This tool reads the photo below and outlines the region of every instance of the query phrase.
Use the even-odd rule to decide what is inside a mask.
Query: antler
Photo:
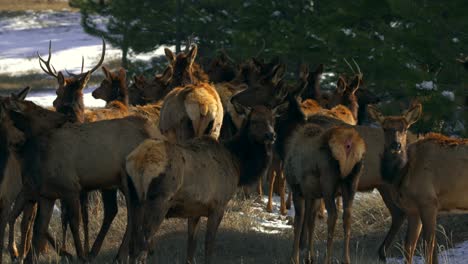
[[[194,37],[194,36],[193,32],[192,34],[188,36],[187,41],[187,42],[184,53],[188,53],[189,52],[189,48],[192,46]]]
[[[81,73],[79,74],[74,74],[66,70],[67,73],[71,76],[77,78],[79,78],[86,74],[90,73],[90,74],[97,70],[102,64],[104,60],[105,56],[106,44],[103,38],[102,40],[102,54],[100,60],[96,66],[95,66],[89,71],[85,73],[83,73],[84,65],[84,58],[82,55],[82,62]]]
[[[53,65],[50,64],[51,56],[51,41],[49,41],[49,52],[47,61],[42,58],[38,51],[37,54],[39,59],[39,63],[42,70],[47,74],[54,77],[54,78],[58,78],[57,72],[53,66]],[[43,64],[45,64],[45,66],[47,69],[44,68]]]

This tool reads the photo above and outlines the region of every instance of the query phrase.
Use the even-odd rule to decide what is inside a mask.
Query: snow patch
[[[31,101],[43,107],[51,107],[53,102],[56,98],[55,90],[48,90],[44,91],[30,91],[26,99]],[[92,92],[96,87],[91,87],[93,88],[89,88],[85,89],[84,94],[84,104],[87,108],[89,107],[93,108],[104,107],[105,105],[105,101],[92,97]]]
[[[353,32],[352,29],[348,28],[342,28],[341,31],[347,36],[351,36],[352,38],[356,37],[356,33]]]
[[[432,81],[424,81],[416,85],[416,88],[420,90],[437,90],[437,85]]]
[[[441,95],[447,98],[451,101],[454,101],[455,100],[455,96],[454,92],[445,90],[444,92],[443,90],[441,94],[443,94]]]
[[[462,264],[466,263],[466,256],[468,256],[468,240],[459,244],[452,248],[439,252],[439,263]],[[387,261],[388,264],[397,264],[404,263],[404,258],[388,258]],[[419,256],[414,256],[413,263],[418,264],[424,264],[424,259]]]

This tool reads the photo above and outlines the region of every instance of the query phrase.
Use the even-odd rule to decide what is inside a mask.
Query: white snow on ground
[[[51,62],[57,70],[62,70],[66,69],[75,72],[79,72],[81,67],[81,56],[85,57],[85,70],[93,66],[100,57],[102,44],[100,38],[86,34],[80,24],[81,17],[80,13],[65,11],[57,12],[45,11],[43,12],[26,12],[22,15],[11,17],[4,16],[0,17],[0,74],[20,75],[27,73],[41,73],[36,53],[38,52],[45,58],[47,58],[49,40],[52,40],[52,58]],[[131,60],[140,60],[149,61],[152,57],[164,54],[164,47],[160,47],[152,52],[144,54],[139,54],[135,56],[130,55]],[[113,59],[121,58],[121,51],[107,43],[106,56],[106,61]]]
[[[432,81],[423,81],[423,82],[416,84],[416,88],[422,90],[437,90],[437,85]]]
[[[45,91],[30,91],[26,99],[32,101],[37,104],[44,107],[52,107],[52,102],[56,99],[56,95],[54,90],[49,90]],[[84,103],[87,108],[92,107],[92,108],[99,107],[104,107],[105,105],[105,101],[92,97],[91,92],[96,88],[94,87],[92,88],[87,88],[84,92]]]
[[[292,221],[294,213],[294,208],[288,211],[288,215],[284,216],[280,215],[279,211],[280,207],[280,200],[279,196],[273,196],[273,212],[269,213],[265,211],[267,200],[268,202],[268,196],[263,196],[261,202],[255,203],[252,209],[254,213],[246,216],[250,218],[253,223],[252,230],[257,232],[271,234],[276,234],[284,232],[287,229],[292,229]],[[245,214],[241,212],[240,214]]]
[[[468,262],[466,258],[468,257],[468,241],[459,244],[452,248],[439,252],[439,263],[446,264],[464,264]],[[386,263],[391,264],[397,264],[404,263],[403,258],[389,258]],[[419,256],[415,256],[413,259],[413,263],[418,264],[423,264],[425,260]]]

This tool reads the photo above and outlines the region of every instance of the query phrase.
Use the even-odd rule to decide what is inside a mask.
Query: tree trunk
[[[181,21],[183,13],[183,0],[177,0],[176,15],[176,53],[178,53],[181,51],[182,33],[182,23]]]
[[[125,68],[123,69],[128,69],[128,58],[127,60],[128,52],[128,47],[124,46],[123,48],[122,46],[122,52],[121,67]]]

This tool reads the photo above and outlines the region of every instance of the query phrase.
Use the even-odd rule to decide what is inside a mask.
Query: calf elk
[[[394,185],[397,191],[397,204],[407,213],[409,222],[405,245],[405,255],[407,263],[411,263],[415,250],[417,241],[422,227],[424,242],[426,263],[438,263],[435,237],[436,219],[439,212],[468,211],[468,200],[466,194],[468,187],[468,139],[456,139],[433,133],[426,135],[423,139],[406,146],[406,139],[408,128],[419,119],[422,109],[421,104],[417,104],[400,116],[383,116],[374,106],[369,106],[369,115],[381,124],[385,134],[385,150],[382,160],[385,165],[382,169],[382,173],[385,180]]]

